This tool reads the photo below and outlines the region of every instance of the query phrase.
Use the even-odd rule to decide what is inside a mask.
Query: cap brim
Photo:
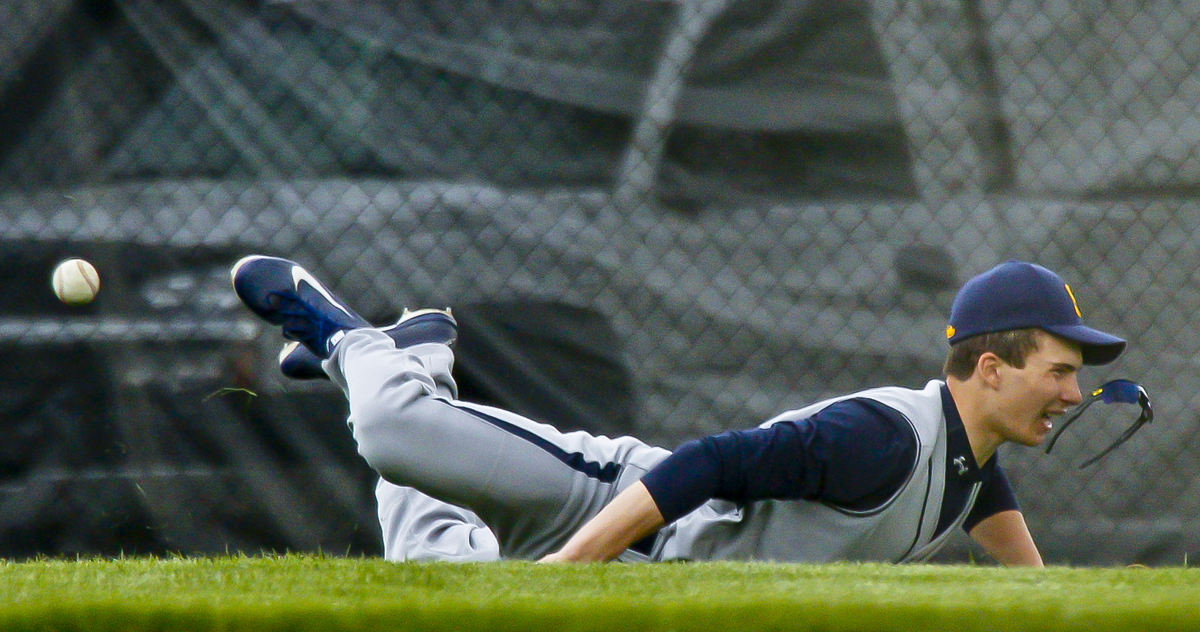
[[[1053,334],[1079,344],[1081,348],[1082,360],[1085,365],[1100,365],[1107,364],[1117,359],[1123,352],[1127,344],[1125,340],[1098,330],[1082,325],[1068,325],[1064,326],[1043,326],[1042,328]]]

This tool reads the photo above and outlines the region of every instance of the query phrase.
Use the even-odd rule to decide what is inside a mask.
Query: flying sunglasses
[[[1141,385],[1126,379],[1115,379],[1104,384],[1095,390],[1067,417],[1059,428],[1051,437],[1045,449],[1045,453],[1049,453],[1062,433],[1094,402],[1101,401],[1107,404],[1116,403],[1140,405],[1141,413],[1134,423],[1110,445],[1097,455],[1083,462],[1078,468],[1083,469],[1095,463],[1126,441],[1144,425],[1153,421],[1153,412],[1147,392]]]

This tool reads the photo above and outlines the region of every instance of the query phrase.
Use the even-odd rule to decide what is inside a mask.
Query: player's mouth
[[[1040,419],[1042,428],[1044,432],[1048,433],[1053,430],[1054,425],[1053,422],[1053,418],[1062,415],[1066,411],[1058,410],[1048,410],[1042,414]]]

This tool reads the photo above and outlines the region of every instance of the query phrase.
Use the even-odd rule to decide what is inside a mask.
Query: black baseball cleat
[[[243,303],[256,314],[268,322],[281,327],[285,338],[299,342],[320,358],[327,358],[333,347],[344,335],[344,331],[371,326],[367,321],[347,307],[310,273],[298,264],[285,259],[259,255],[251,255],[241,259],[233,266],[231,273],[234,290]]]
[[[397,348],[401,349],[424,343],[439,343],[451,346],[457,339],[457,324],[449,309],[442,310],[438,309],[404,310],[399,320],[392,325],[379,329],[392,338]],[[328,378],[321,366],[321,360],[303,345],[293,342],[285,345],[281,351],[279,358],[280,371],[287,377],[300,380],[321,379]]]

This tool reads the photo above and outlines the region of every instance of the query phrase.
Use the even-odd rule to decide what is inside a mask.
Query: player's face
[[[1003,363],[999,369],[1000,378],[999,389],[1004,408],[998,430],[1003,440],[1033,446],[1040,444],[1053,429],[1053,418],[1062,414],[1069,408],[1080,403],[1082,399],[1077,379],[1078,372],[1082,365],[1082,356],[1078,345],[1040,331],[1038,349],[1027,357],[1024,367],[1018,368]]]

